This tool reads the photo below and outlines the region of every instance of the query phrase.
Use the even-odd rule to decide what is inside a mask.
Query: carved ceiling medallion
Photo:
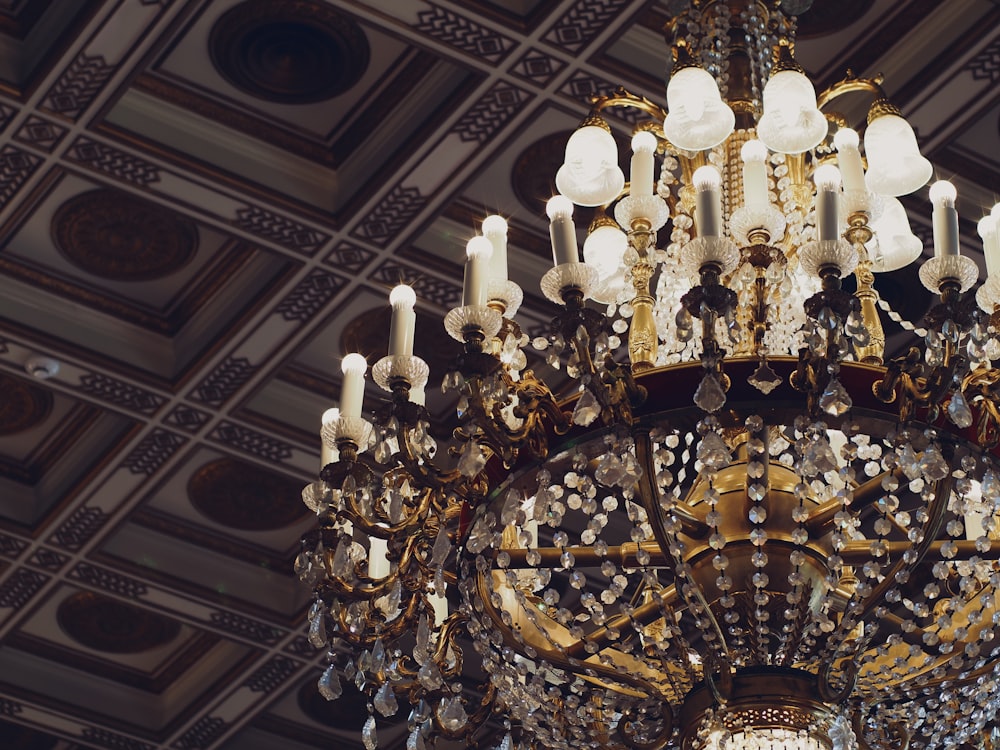
[[[102,652],[120,654],[144,652],[168,643],[178,636],[181,628],[176,621],[112,598],[88,591],[72,594],[60,604],[57,613],[57,622],[64,633],[83,646]]]
[[[304,104],[326,100],[345,92],[358,82],[368,66],[370,52],[367,38],[357,22],[324,3],[296,0],[248,0],[235,6],[220,17],[213,26],[208,43],[210,56],[217,71],[233,86],[259,99],[288,104]]]
[[[309,513],[301,501],[301,485],[295,481],[275,475],[254,466],[229,458],[220,458],[204,465],[191,476],[187,489],[190,501],[197,510],[212,521],[231,528],[250,531],[266,531],[286,527],[305,517]]]
[[[184,217],[158,205],[133,195],[112,190],[98,189],[77,195],[64,202],[56,212],[52,222],[52,234],[57,248],[66,259],[88,273],[107,279],[122,281],[145,281],[160,278],[180,270],[194,257],[198,244],[198,232],[194,223]]]
[[[8,435],[22,432],[44,421],[51,412],[53,402],[51,393],[45,389],[15,378],[0,374],[0,435]]]

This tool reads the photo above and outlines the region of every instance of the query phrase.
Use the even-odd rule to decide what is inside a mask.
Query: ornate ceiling
[[[417,349],[439,377],[450,353],[440,318],[460,297],[460,257],[481,216],[496,210],[510,218],[512,274],[528,295],[520,320],[530,333],[552,314],[536,283],[550,262],[543,208],[566,135],[587,112],[587,96],[618,84],[661,101],[669,0],[340,0],[0,0],[0,746],[14,749],[245,750],[359,747],[364,704],[356,697],[325,705],[313,687],[323,659],[303,637],[307,593],[290,574],[300,535],[312,525],[297,493],[319,466],[318,419],[339,393],[339,356],[348,348],[381,357],[388,325],[387,289],[403,279],[420,295]],[[849,66],[859,74],[886,73],[886,88],[911,121],[939,176],[957,179],[965,251],[983,265],[974,222],[1000,196],[1000,3],[995,0],[819,0],[802,20],[798,58],[821,85],[837,81]],[[918,317],[928,302],[911,268],[884,281],[892,305],[910,319]],[[929,210],[923,195],[907,200],[917,235],[930,236]],[[379,738],[401,748],[403,729],[385,726]],[[430,407],[444,416],[450,404],[432,399]]]

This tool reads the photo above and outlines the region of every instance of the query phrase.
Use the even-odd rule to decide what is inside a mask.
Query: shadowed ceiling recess
[[[523,295],[506,277],[506,223],[492,216],[469,244],[462,304],[446,316],[446,330],[465,346],[442,385],[457,394],[459,426],[446,450],[434,442],[422,398],[430,368],[412,354],[414,294],[407,286],[393,290],[389,352],[371,371],[390,399],[373,412],[363,412],[365,359],[348,354],[339,411],[324,419],[325,467],[302,497],[319,518],[319,532],[306,538],[295,568],[317,595],[309,616],[309,640],[332,655],[318,687],[331,700],[350,679],[372,697],[363,744],[377,747],[376,713],[389,716],[411,703],[409,749],[432,747],[437,736],[476,742],[491,717],[503,723],[500,748],[864,749],[973,747],[994,741],[1000,659],[997,549],[1000,484],[993,452],[1000,436],[996,274],[975,291],[977,265],[959,253],[955,189],[946,182],[931,186],[935,256],[921,264],[920,279],[937,301],[920,324],[901,321],[914,338],[907,355],[885,361],[877,275],[913,263],[922,251],[896,197],[924,189],[932,172],[911,129],[875,79],[848,77],[818,95],[794,58],[794,18],[809,2],[674,2],[673,57],[666,108],[622,90],[594,101],[593,112],[570,139],[548,210],[555,266],[540,280],[544,295],[563,308],[533,346],[576,384],[577,395],[562,403],[526,365],[527,339],[513,318]],[[628,184],[604,114],[616,107],[639,109]],[[463,691],[461,638],[469,638],[487,677],[479,695]],[[990,271],[1000,259],[999,206],[979,223]],[[579,257],[572,205],[600,207]],[[867,123],[845,116],[858,96],[866,99]],[[854,273],[857,291],[842,290],[841,278]]]

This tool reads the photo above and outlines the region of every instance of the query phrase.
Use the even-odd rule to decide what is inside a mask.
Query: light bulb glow
[[[327,425],[337,421],[340,417],[340,409],[335,406],[324,411],[321,417],[321,425]]]
[[[579,262],[579,255],[574,224],[572,220],[573,204],[566,196],[556,195],[549,199],[546,205],[546,211],[550,221],[550,238],[552,246],[554,265]]]
[[[485,306],[487,302],[488,286],[488,265],[493,252],[493,245],[488,238],[478,235],[469,240],[466,246],[467,261],[465,265],[465,270],[463,284],[463,305],[469,307],[478,307]]]
[[[838,168],[830,164],[825,164],[816,168],[814,175],[814,181],[818,189],[827,191],[839,189],[841,181],[841,174]]]
[[[360,353],[349,353],[343,359],[341,367],[344,376],[340,398],[340,411],[341,417],[352,418],[360,417],[363,405],[365,374],[367,370],[367,361]]]
[[[868,189],[881,195],[898,196],[909,194],[921,188],[932,176],[933,168],[929,161],[920,154],[915,134],[907,121],[898,115],[886,114],[877,117],[870,122],[865,131],[864,139],[868,168],[865,178]]]
[[[763,163],[766,161],[768,154],[768,148],[762,141],[754,139],[746,142],[741,149],[741,157],[744,163],[758,162]]]
[[[570,199],[562,195],[554,195],[546,202],[546,213],[550,220],[563,219],[567,219],[572,217],[574,208],[573,203]]]
[[[718,169],[713,166],[708,165],[697,168],[692,177],[692,181],[698,191],[702,191],[714,189],[718,189],[721,185],[721,175]]]
[[[721,99],[717,81],[705,70],[697,67],[686,67],[671,74],[667,89],[668,113],[665,118],[663,126],[665,137],[676,147],[690,151],[700,151],[711,148],[723,142],[733,131],[735,124],[735,115],[727,103]]]
[[[960,254],[958,216],[955,204],[957,197],[957,192],[953,184],[945,180],[940,180],[931,185],[929,196],[933,206],[932,213],[932,225],[935,255],[937,257],[955,256]]]
[[[508,223],[501,215],[490,215],[484,219],[482,229],[483,235],[491,242],[492,248],[488,271],[489,279],[503,282],[507,280],[508,276],[507,241]]]
[[[817,146],[828,134],[828,120],[817,108],[815,90],[806,76],[794,70],[782,70],[772,75],[765,86],[763,93],[763,113],[757,124],[757,135],[772,151],[788,154],[802,153]]]
[[[616,141],[608,130],[597,125],[587,125],[576,130],[567,142],[564,161],[556,176],[556,188],[578,205],[591,206],[606,204],[618,197],[625,184],[625,176],[618,164],[618,149]]]
[[[358,353],[349,353],[343,358],[341,366],[342,373],[346,375],[353,374],[364,374],[367,370],[367,362],[364,356]]]
[[[639,131],[632,137],[631,146],[633,152],[641,152],[652,153],[657,148],[657,141],[655,135],[648,131]]]
[[[413,308],[416,302],[416,294],[412,287],[403,283],[394,287],[391,291],[389,297],[390,305],[394,308]]]
[[[482,229],[483,235],[487,237],[494,235],[506,235],[508,230],[508,223],[502,216],[496,215],[490,215],[483,220]]]
[[[854,129],[843,127],[838,130],[834,136],[834,145],[837,150],[850,149],[858,149],[860,142],[859,135]]]
[[[931,201],[935,206],[940,205],[954,207],[957,196],[957,190],[951,182],[944,180],[940,180],[933,183],[929,191],[929,196]]]

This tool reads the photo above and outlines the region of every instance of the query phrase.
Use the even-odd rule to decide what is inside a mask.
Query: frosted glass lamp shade
[[[870,191],[887,196],[899,196],[911,193],[924,186],[932,176],[932,164],[920,154],[914,132],[906,120],[897,115],[885,114],[874,119],[868,124],[864,138],[868,167],[866,183]]]
[[[905,210],[899,200],[888,195],[883,201],[883,211],[880,217],[872,222],[873,238],[867,245],[873,272],[887,272],[897,270],[904,267],[918,258],[922,251],[922,241],[912,233]]]
[[[725,140],[734,131],[735,115],[727,103],[722,100],[716,81],[706,70],[696,67],[685,67],[672,74],[667,89],[668,112],[664,122],[664,134],[669,141],[678,148],[691,151],[700,151],[714,147]]]
[[[772,151],[787,154],[798,154],[814,148],[827,136],[828,126],[826,118],[817,108],[815,91],[812,84],[805,75],[794,70],[783,70],[772,75],[765,86],[763,94],[763,113],[757,125],[757,137]]]
[[[605,205],[618,198],[624,188],[625,176],[618,164],[618,150],[616,142],[610,132],[597,125],[585,125],[574,132],[567,143],[564,163],[557,172],[556,183],[558,191],[578,205],[585,206]]]
[[[598,283],[595,289],[592,289],[589,296],[597,302],[607,304],[615,301],[620,291],[625,285],[623,257],[628,248],[628,240],[626,234],[619,228],[609,224],[598,227],[590,232],[584,244],[583,251],[584,261],[598,270]]]

